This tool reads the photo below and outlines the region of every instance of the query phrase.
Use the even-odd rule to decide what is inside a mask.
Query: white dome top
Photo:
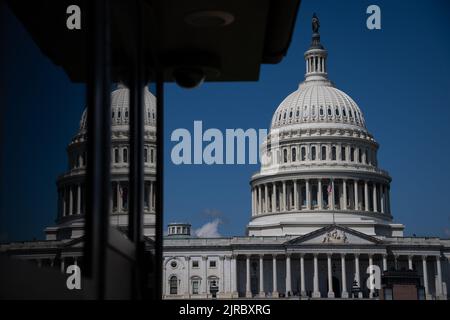
[[[129,121],[129,89],[124,86],[123,84],[119,84],[116,90],[111,93],[111,109],[112,117],[111,121],[112,129],[117,126],[128,125]],[[145,87],[145,125],[155,127],[156,125],[156,99],[154,95],[148,90],[148,87]],[[87,110],[85,109],[82,115],[80,123],[80,131],[85,131],[87,125],[86,120]]]
[[[300,85],[298,89],[286,97],[277,109],[272,119],[271,128],[279,128],[292,125],[298,125],[302,128],[307,128],[330,127],[331,123],[334,127],[342,125],[346,127],[353,126],[366,130],[364,118],[361,111],[352,98],[342,91],[336,88],[328,81],[309,81],[307,80]]]

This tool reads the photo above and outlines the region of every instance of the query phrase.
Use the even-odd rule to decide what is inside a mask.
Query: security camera
[[[189,88],[194,88],[200,85],[204,81],[206,76],[204,72],[201,68],[197,67],[179,67],[174,70],[173,76],[177,84],[181,87],[191,89]]]

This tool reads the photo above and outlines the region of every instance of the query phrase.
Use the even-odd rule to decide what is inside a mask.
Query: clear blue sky
[[[208,83],[195,90],[185,90],[171,84],[166,86],[166,139],[175,128],[193,128],[193,120],[202,120],[204,128],[267,128],[278,104],[290,93],[296,89],[304,74],[303,54],[310,42],[312,12],[317,12],[321,22],[321,40],[329,52],[328,65],[330,79],[357,102],[364,113],[368,128],[381,145],[378,155],[380,166],[389,171],[393,179],[391,186],[391,204],[395,221],[406,224],[406,234],[450,236],[450,208],[448,201],[450,174],[450,142],[448,138],[450,118],[450,44],[448,40],[450,28],[450,7],[447,1],[303,1],[301,6],[291,46],[282,64],[262,66],[259,83]],[[42,55],[14,17],[6,11],[1,18],[6,28],[2,46],[4,60],[1,68],[5,83],[7,108],[2,107],[2,133],[0,195],[0,241],[21,240],[43,237],[42,229],[53,223],[56,213],[56,177],[67,168],[66,146],[76,131],[85,102],[84,86],[71,84],[60,68],[55,67]],[[223,220],[218,229],[222,235],[242,235],[250,216],[250,176],[259,169],[257,165],[174,166],[170,162],[170,151],[174,144],[166,140],[166,221],[189,221],[197,228],[218,216]],[[366,7],[371,4],[380,5],[382,13],[382,30],[370,31],[365,27]]]

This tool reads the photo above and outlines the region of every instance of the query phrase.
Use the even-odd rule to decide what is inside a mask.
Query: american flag
[[[332,190],[332,184],[329,184],[327,190],[327,191],[329,194],[332,193],[333,188]]]

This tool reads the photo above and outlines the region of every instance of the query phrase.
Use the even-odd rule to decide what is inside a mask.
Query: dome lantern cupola
[[[315,13],[314,14],[312,20],[312,42],[310,48],[306,51],[304,55],[306,63],[306,68],[305,81],[312,80],[327,80],[327,70],[326,66],[327,52],[324,48],[320,42],[319,26],[320,28],[319,20]]]

